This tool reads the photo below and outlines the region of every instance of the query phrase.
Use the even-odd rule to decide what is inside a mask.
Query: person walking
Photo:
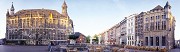
[[[48,51],[51,52],[52,52],[52,48],[50,43],[48,46]]]

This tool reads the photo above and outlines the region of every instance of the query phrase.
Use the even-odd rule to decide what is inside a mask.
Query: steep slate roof
[[[65,0],[64,1],[64,2],[62,6],[66,6],[67,8],[67,5],[65,1]]]
[[[39,14],[37,13],[41,14],[45,14],[47,16],[51,14],[52,12],[53,16],[58,17],[56,16],[64,17],[66,17],[58,12],[59,11],[48,9],[24,9],[26,10],[22,9],[24,10],[20,10],[13,15],[18,16],[16,15],[21,16],[28,14]]]
[[[79,32],[75,32],[75,34],[71,35],[69,35],[69,39],[78,39],[80,36],[81,35],[85,36],[83,34]]]
[[[59,15],[61,14],[55,10],[45,9],[25,9],[27,10],[22,9],[24,10],[20,10],[14,14],[19,15],[20,15],[28,13],[32,12],[30,13],[35,14],[37,14],[37,12],[41,14],[43,13],[46,14],[52,13],[55,14],[57,13]]]
[[[160,10],[164,8],[159,5],[157,6],[153,9],[151,10]]]

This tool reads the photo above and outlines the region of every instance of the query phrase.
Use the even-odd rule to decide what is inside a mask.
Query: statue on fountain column
[[[98,44],[101,44],[101,39],[99,35],[98,38]]]

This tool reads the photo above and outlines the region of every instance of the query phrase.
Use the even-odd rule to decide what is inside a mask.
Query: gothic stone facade
[[[72,34],[74,32],[73,29],[73,22],[70,18],[67,13],[67,6],[65,2],[64,2],[62,6],[62,14],[61,14],[55,10],[45,9],[33,9],[21,10],[15,13],[14,14],[14,9],[15,11],[13,4],[10,10],[10,11],[11,12],[7,11],[6,18],[6,35],[7,43],[9,42],[19,44],[37,45],[47,45],[51,42],[53,42],[57,41],[59,43],[58,41],[62,42],[66,42],[68,38],[68,36],[66,35]]]

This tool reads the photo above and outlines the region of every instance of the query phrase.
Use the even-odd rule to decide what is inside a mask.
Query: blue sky
[[[75,29],[76,32],[80,32],[86,35],[92,35],[100,33],[108,29],[116,24],[121,21],[125,17],[135,13],[139,13],[143,11],[148,11],[154,8],[155,6],[160,5],[163,7],[165,7],[164,6],[168,0],[66,0],[66,2],[68,6],[68,13],[72,20],[74,21]],[[63,0],[0,0],[0,23],[1,21],[0,29],[0,38],[4,38],[5,36],[6,21],[6,17],[5,15],[7,11],[11,6],[12,2],[14,3],[15,11],[16,12],[23,9],[42,9],[40,8],[51,9],[56,10],[61,13],[61,6],[63,2]],[[176,26],[175,35],[175,39],[180,39],[180,32],[177,31],[180,31],[180,24],[178,24],[180,19],[178,14],[180,14],[180,5],[180,0],[169,0],[169,2],[172,7],[172,13],[174,17],[175,15],[176,21]]]

